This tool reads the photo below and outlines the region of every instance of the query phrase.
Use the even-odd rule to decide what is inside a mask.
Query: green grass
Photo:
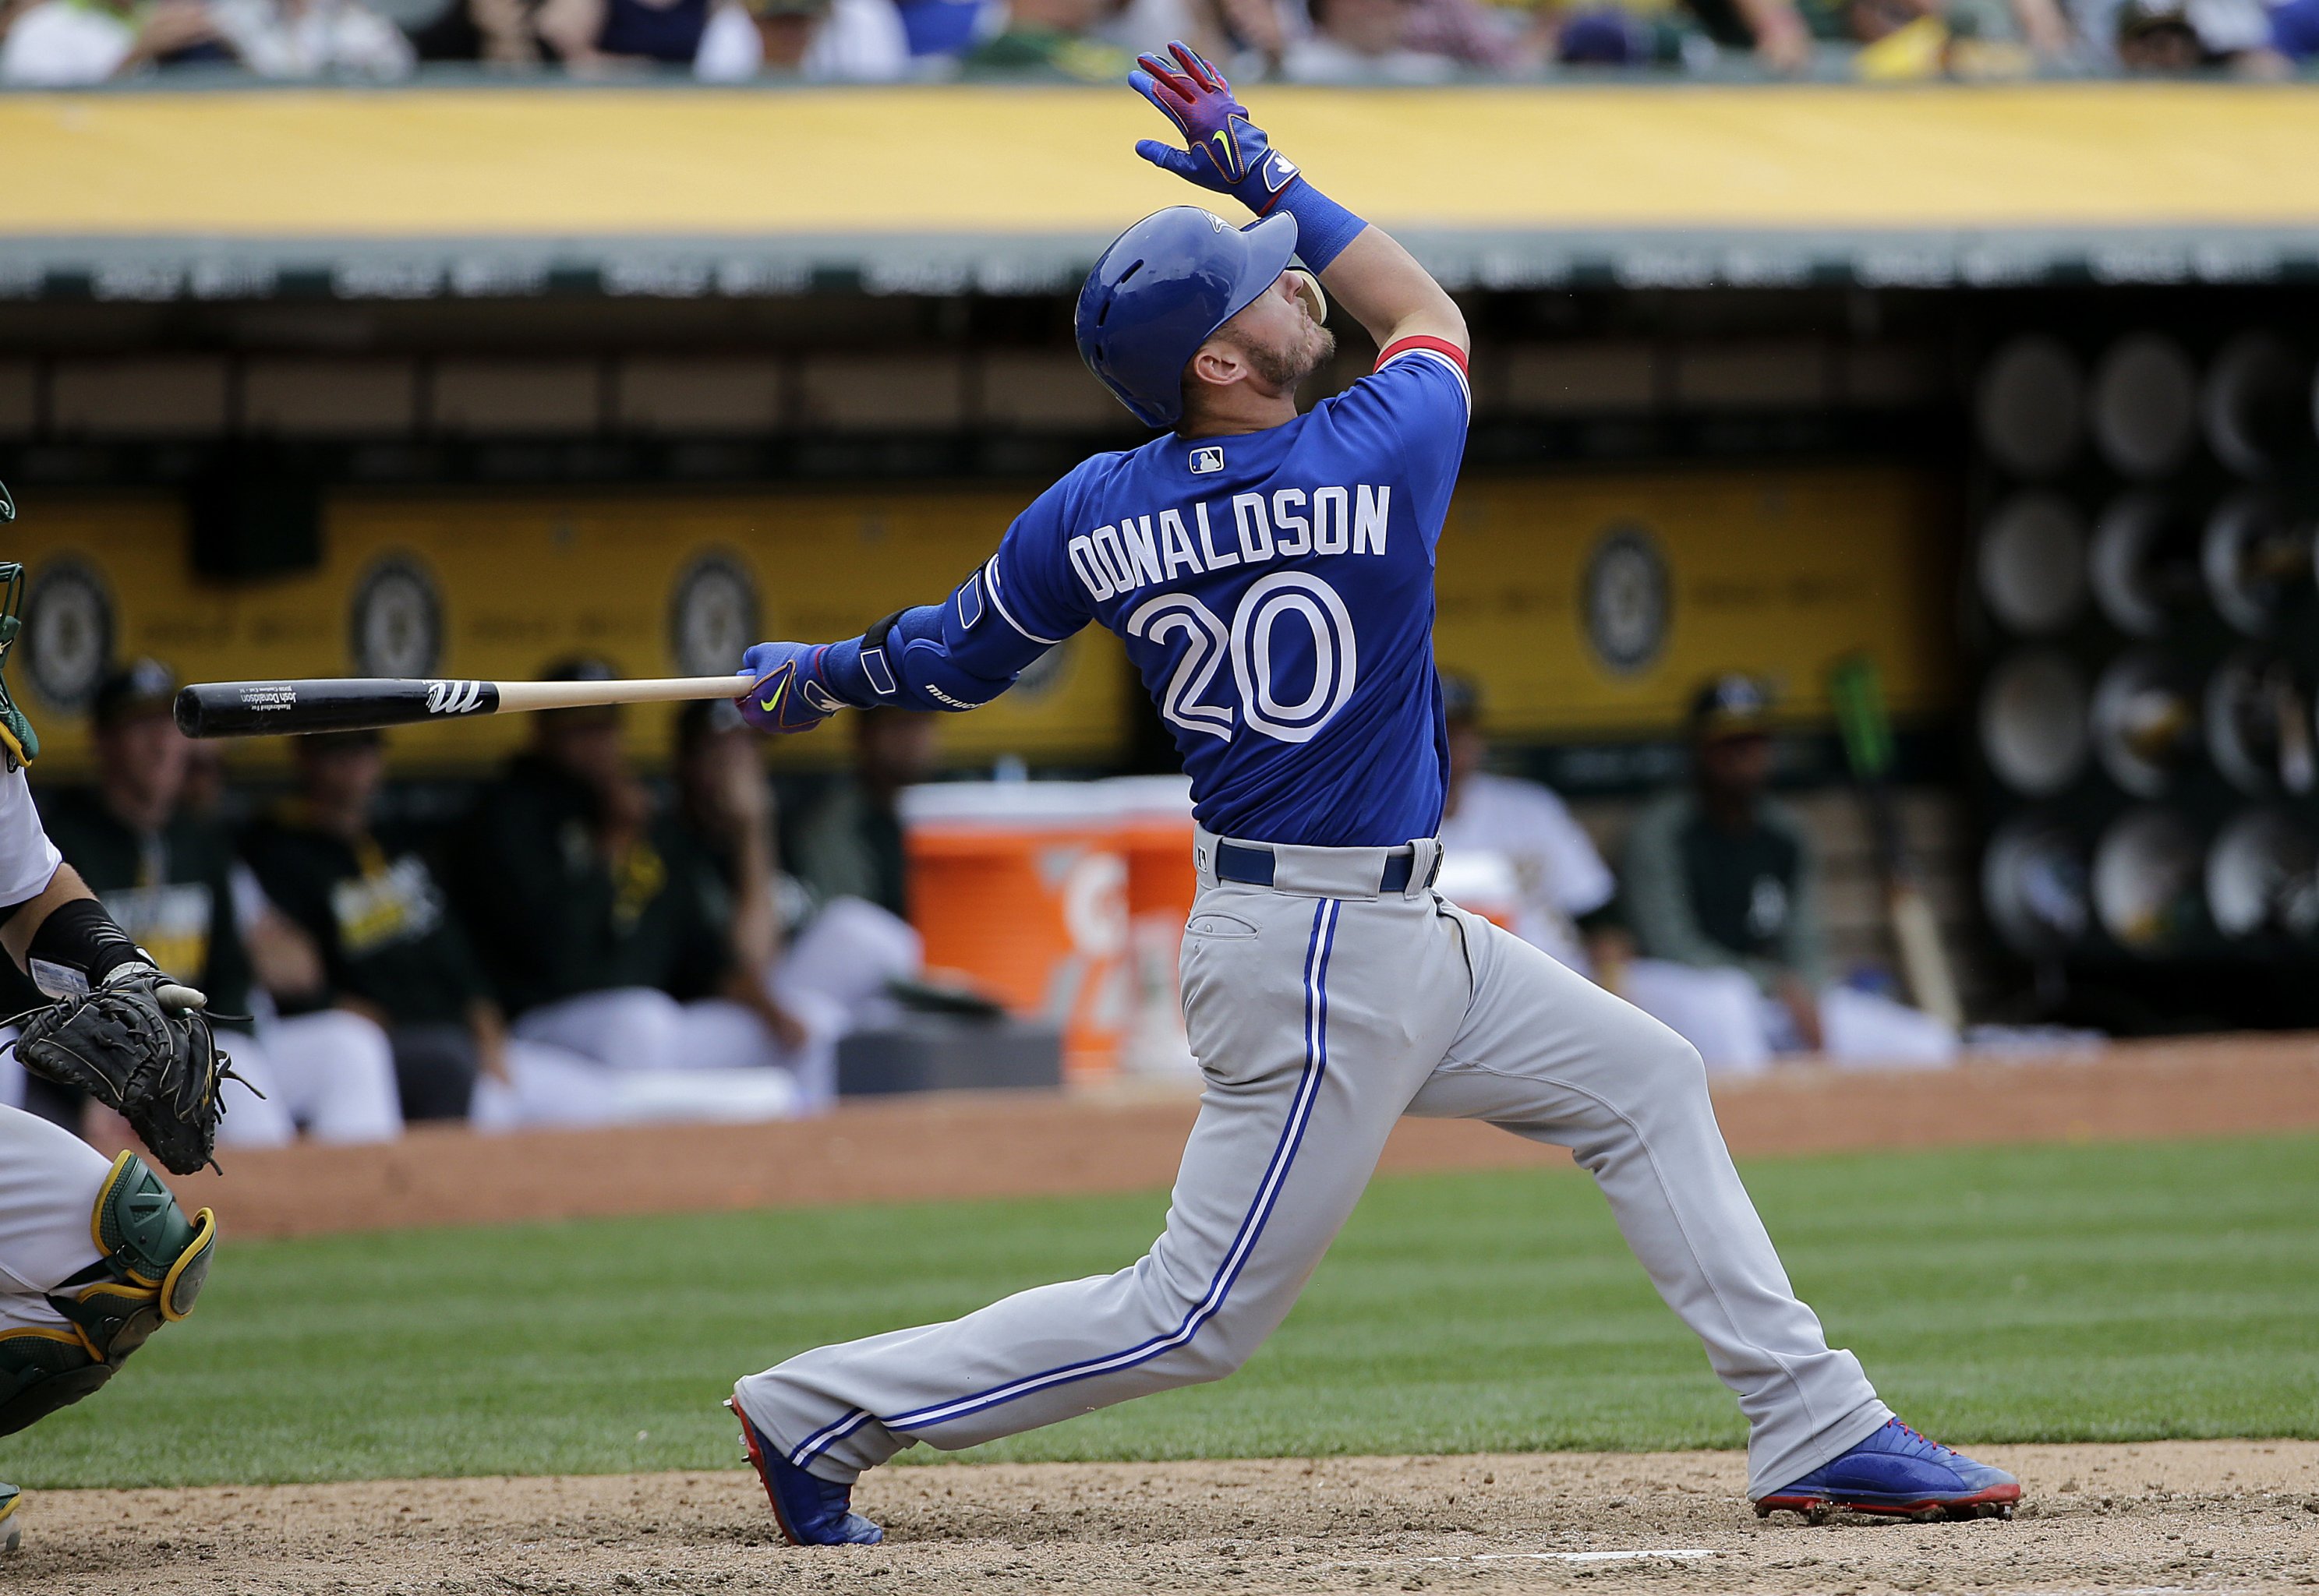
[[[1141,1251],[1165,1211],[1158,1195],[899,1206],[429,1231],[226,1246],[195,1317],[162,1333],[98,1396],[0,1443],[0,1476],[29,1486],[116,1485],[733,1466],[738,1449],[719,1403],[734,1377],[815,1343],[957,1314],[1015,1287],[1121,1267]],[[1955,1441],[2319,1435],[2319,1138],[1976,1150],[1755,1162],[1746,1175],[1800,1289],[1905,1416]],[[1572,1174],[1492,1173],[1379,1180],[1281,1333],[1233,1380],[1132,1403],[968,1455],[1015,1458],[1139,1458],[1271,1454],[1740,1445],[1734,1405],[1625,1251],[1591,1182]]]

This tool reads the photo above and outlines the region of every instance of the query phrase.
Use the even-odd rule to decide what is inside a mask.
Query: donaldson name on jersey
[[[1466,438],[1470,407],[1463,354],[1443,341],[1413,338],[1385,350],[1376,372],[1293,421],[1262,431],[1194,440],[1167,436],[1135,450],[1094,456],[1044,492],[1012,524],[997,554],[943,604],[907,610],[862,642],[834,645],[824,668],[848,701],[957,709],[988,702],[1042,653],[1093,621],[1119,635],[1183,757],[1200,823],[1217,834],[1265,843],[1385,847],[1434,834],[1441,816],[1448,754],[1431,645],[1434,559]]]

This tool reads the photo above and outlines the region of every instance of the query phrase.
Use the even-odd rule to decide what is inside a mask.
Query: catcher
[[[0,1436],[14,1432],[95,1392],[154,1330],[189,1313],[208,1271],[217,1233],[213,1214],[205,1208],[189,1218],[142,1157],[127,1151],[110,1160],[67,1131],[14,1107],[0,1105]],[[119,928],[44,834],[23,775],[39,741],[0,683],[0,945],[51,1003],[18,1016],[17,1057],[25,1069],[77,1087],[123,1115],[155,1158],[176,1173],[190,1173],[210,1163],[228,1060],[214,1048],[201,992],[170,981]],[[22,565],[0,563],[0,665],[17,635]],[[0,1551],[17,1546],[19,1491],[0,1483]],[[0,523],[14,519],[14,507],[0,486]]]

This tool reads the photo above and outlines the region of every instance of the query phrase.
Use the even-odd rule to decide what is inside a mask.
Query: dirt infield
[[[864,1482],[862,1505],[889,1527],[884,1547],[798,1550],[777,1544],[753,1475],[724,1473],[34,1493],[23,1506],[24,1551],[0,1561],[0,1591],[86,1596],[143,1590],[196,1596],[493,1596],[739,1592],[1326,1592],[1368,1590],[1782,1592],[1800,1596],[1880,1596],[1888,1591],[2222,1592],[2319,1583],[2319,1441],[2215,1441],[1975,1448],[2023,1475],[2030,1501],[2013,1523],[1758,1522],[1743,1500],[1744,1460],[1736,1453],[1517,1456],[889,1468]],[[383,1148],[301,1148],[228,1157],[229,1175],[178,1183],[241,1236],[770,1205],[1141,1189],[1169,1180],[1195,1106],[1181,1091],[1061,1096],[959,1097],[862,1105],[814,1123],[483,1138],[433,1132]],[[1726,1134],[1741,1154],[2237,1133],[2319,1126],[2319,1042],[2303,1036],[2120,1046],[2074,1058],[1862,1076],[1803,1069],[1717,1089]],[[1562,1154],[1472,1124],[1407,1122],[1385,1162],[1398,1170],[1562,1164]]]
[[[748,1126],[679,1126],[478,1138],[462,1132],[420,1132],[387,1147],[313,1146],[224,1155],[226,1173],[172,1181],[185,1200],[216,1206],[227,1232],[239,1238],[443,1224],[795,1205],[1142,1190],[1169,1183],[1196,1108],[1189,1087],[1063,1095],[988,1094],[853,1103],[823,1120]],[[1742,1156],[1962,1144],[2218,1135],[2319,1127],[2319,1038],[2271,1035],[2118,1045],[2040,1061],[1971,1063],[1953,1069],[1840,1074],[1807,1067],[1717,1086],[1716,1106],[1732,1148]],[[1382,1167],[1401,1171],[1565,1163],[1565,1156],[1476,1123],[1407,1120],[1396,1130]]]
[[[1897,1591],[2225,1591],[2311,1584],[2319,1564],[2319,1442],[2221,1442],[1985,1448],[2024,1478],[2029,1501],[2020,1519],[1926,1526],[1840,1519],[1815,1528],[1784,1514],[1760,1524],[1740,1496],[1745,1470],[1737,1454],[1483,1456],[1147,1465],[996,1465],[886,1469],[864,1483],[862,1501],[890,1530],[884,1547],[797,1550],[775,1543],[753,1475],[733,1473],[37,1494],[25,1501],[25,1550],[0,1563],[0,1587],[81,1596],[143,1590],[202,1596],[329,1592],[463,1596],[466,1593],[814,1591],[1316,1592],[1355,1590],[1865,1592]]]

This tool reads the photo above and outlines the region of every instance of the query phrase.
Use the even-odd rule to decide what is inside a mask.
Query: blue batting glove
[[[827,646],[781,642],[764,642],[745,650],[741,675],[748,684],[735,701],[744,719],[757,729],[767,734],[789,734],[811,731],[844,705],[830,690],[820,668]]]
[[[1139,140],[1135,151],[1145,159],[1202,187],[1234,196],[1260,217],[1269,212],[1299,174],[1295,165],[1270,149],[1267,133],[1252,124],[1222,74],[1183,42],[1169,45],[1169,59],[1149,54],[1138,57],[1138,69],[1130,72],[1128,83],[1176,123],[1189,146],[1182,150],[1156,140]]]

